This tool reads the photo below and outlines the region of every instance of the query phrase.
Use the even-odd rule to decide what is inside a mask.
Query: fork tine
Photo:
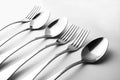
[[[64,40],[74,28],[73,24],[72,26],[71,24],[70,29],[68,29],[68,31],[66,33],[61,39]]]
[[[69,35],[70,31],[71,31],[75,28],[74,27],[72,24],[70,27],[66,32],[66,34],[60,39],[64,39],[63,40]]]
[[[34,7],[31,11],[26,18],[28,19],[32,19],[36,14],[37,13],[39,12],[40,8],[39,6],[34,6]]]
[[[64,30],[63,30],[61,34],[62,34],[60,37],[60,38],[64,36],[66,34],[66,30],[67,32],[70,27],[71,26],[67,24],[67,25]]]
[[[79,42],[79,40],[80,42],[83,37],[85,32],[85,28],[80,36],[78,36],[78,39],[77,37],[76,41],[75,45],[77,46],[77,45]]]
[[[36,8],[36,6],[33,7],[33,8],[26,17],[26,18],[30,18],[28,17],[32,14],[30,13],[34,13],[33,12]]]
[[[36,7],[28,18],[31,19],[33,18],[31,17],[35,17],[33,16],[37,13],[38,7],[37,5]]]
[[[36,12],[37,8],[36,6],[33,11],[28,18],[32,18],[30,17]]]
[[[87,37],[89,33],[89,31],[87,30],[84,36],[80,42],[79,40],[77,47],[78,45],[78,48],[82,46],[83,43]]]
[[[66,38],[65,36],[65,41],[67,41],[71,40],[73,36],[74,36],[76,31],[77,31],[79,27],[78,27],[74,25],[74,30],[73,28],[67,36]]]
[[[59,38],[61,39],[66,35],[71,28],[72,25],[68,25],[67,27],[66,25],[66,28],[63,33],[61,37]]]
[[[75,27],[76,28],[72,31],[70,32],[72,33],[68,35],[68,39],[66,40],[71,40],[73,38],[71,37],[75,37],[74,36],[78,30],[80,28],[76,26]]]
[[[82,29],[78,34],[74,40],[72,44],[73,45],[75,45],[79,39],[82,35],[84,31],[83,27]]]
[[[88,30],[86,29],[84,29],[81,35],[82,36],[80,36],[76,39],[76,43],[75,41],[74,45],[76,48],[80,48],[82,44],[85,40],[88,34]]]
[[[40,10],[39,6],[38,8],[37,6],[36,10],[30,18],[30,19],[34,19],[33,18],[37,13],[38,15],[38,13]]]

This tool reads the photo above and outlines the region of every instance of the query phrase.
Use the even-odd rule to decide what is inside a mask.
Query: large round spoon
[[[36,38],[31,40],[25,44],[20,47],[16,50],[10,54],[1,61],[1,65],[11,56],[18,51],[27,45],[33,42],[34,41],[38,40],[42,38],[54,38],[59,35],[65,32],[64,31],[64,30],[67,25],[67,18],[60,18],[58,19],[57,19],[51,23],[50,23],[48,27],[46,27],[45,31],[45,35],[44,35],[40,37],[36,37]]]
[[[105,53],[107,49],[108,45],[108,40],[105,38],[102,37],[98,38],[89,43],[83,48],[81,56],[83,58],[81,60],[70,65],[56,74],[48,79],[46,80],[56,80],[67,71],[72,68],[82,63],[94,63],[101,59]]]
[[[48,21],[50,14],[49,11],[44,11],[44,12],[39,13],[38,15],[35,16],[35,17],[33,18],[34,20],[31,21],[30,23],[30,27],[27,28],[15,34],[6,40],[6,41],[1,44],[0,47],[7,43],[9,41],[13,38],[19,34],[20,34],[26,31],[30,30],[30,31],[39,30],[43,28],[44,25],[46,24],[47,21]],[[39,26],[38,25],[39,24]],[[40,15],[40,16],[39,15]],[[39,16],[39,17],[38,16]],[[35,18],[35,19],[34,18]]]

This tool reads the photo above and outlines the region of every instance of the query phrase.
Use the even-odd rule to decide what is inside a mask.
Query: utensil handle
[[[31,40],[25,44],[20,47],[9,55],[2,61],[0,65],[2,65],[8,58],[21,49],[27,45],[33,42],[34,41],[38,40],[42,38],[45,38],[47,36],[41,36],[43,37],[38,37]]]
[[[15,21],[17,22],[13,22],[7,25],[1,29],[0,30],[1,31],[8,27],[9,26],[10,26],[17,23],[22,23],[24,21]]]
[[[48,61],[45,63],[43,67],[33,79],[34,80],[35,80],[35,79],[46,67],[53,61],[60,56],[67,52],[67,50],[62,51],[61,53],[57,54]]]
[[[13,38],[19,34],[24,32],[30,30],[28,27],[27,29],[25,29],[15,34],[8,39],[0,45],[0,47],[7,43],[9,41]]]
[[[48,79],[46,80],[56,80],[67,71],[72,68],[82,63],[83,61],[82,60],[77,62],[76,62],[70,65],[64,69],[59,72]]]
[[[40,52],[47,48],[56,44],[58,44],[56,41],[55,43],[48,45],[41,49],[29,58],[20,65],[14,72],[10,77],[10,78],[15,74],[18,69],[19,69],[26,63],[35,56]],[[43,37],[36,38],[30,41],[16,50],[13,54],[28,44],[36,40],[38,40],[45,37],[46,36],[41,36]],[[11,53],[11,55],[12,55],[12,54]]]

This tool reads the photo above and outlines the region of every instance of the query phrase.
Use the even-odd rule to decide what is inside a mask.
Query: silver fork
[[[1,29],[0,30],[1,31],[8,27],[8,26],[18,23],[23,23],[21,24],[29,22],[32,20],[39,14],[40,10],[40,6],[34,6],[34,7],[28,15],[23,19],[19,21],[14,22],[7,25]]]
[[[35,56],[38,56],[36,55],[45,49],[51,46],[56,45],[62,45],[67,43],[72,40],[73,40],[74,36],[76,35],[76,31],[77,31],[79,27],[72,25],[68,26],[66,26],[66,27],[61,35],[61,37],[57,39],[58,40],[54,43],[48,45],[38,51],[33,55],[30,57],[25,61],[21,64],[20,64],[13,74],[11,75],[10,80],[12,77],[18,69],[22,67],[22,65],[24,65],[26,63]]]
[[[38,75],[47,67],[50,63],[58,57],[62,55],[67,52],[72,52],[77,51],[80,47],[81,49],[81,47],[83,43],[86,39],[88,35],[89,31],[87,29],[83,28],[82,27],[81,31],[77,30],[80,31],[76,34],[78,34],[74,40],[73,40],[72,44],[69,45],[67,49],[58,54],[57,54],[51,59],[49,59],[51,60],[47,62],[47,63],[42,69],[33,79],[34,80],[35,80]],[[57,79],[59,75],[57,77],[53,77],[46,80],[56,80]],[[66,70],[62,72],[58,74],[62,75],[63,73],[63,72],[67,71]]]
[[[67,25],[61,34],[60,38],[59,36],[56,42],[45,46],[45,47],[40,50],[41,51],[51,46],[56,45],[61,45],[66,43],[72,39],[72,36],[73,38],[76,31],[77,31],[78,27],[76,27],[73,25],[69,25],[68,27]],[[34,41],[39,40],[39,36],[38,38],[36,38],[28,42],[17,49],[13,52],[7,57],[2,61],[0,65],[2,65],[8,58],[21,49],[27,45]],[[72,32],[73,32],[73,33],[72,34]],[[69,37],[69,38],[68,39],[68,37]]]

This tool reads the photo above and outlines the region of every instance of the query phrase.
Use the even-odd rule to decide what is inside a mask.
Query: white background
[[[119,80],[120,78],[119,73],[120,75],[120,69],[119,71],[120,63],[120,45],[119,47],[120,41],[120,1],[118,0],[41,0],[38,1],[34,0],[1,0],[0,3],[0,28],[4,27],[7,24],[14,21],[19,20],[20,20],[26,16],[35,4],[39,4],[46,9],[50,10],[51,14],[54,18],[61,17],[67,17],[70,23],[77,24],[75,25],[81,26],[85,26],[91,30],[90,34],[88,38],[88,42],[93,39],[102,36],[107,37],[109,41],[109,48],[107,52],[107,56],[105,60],[104,60],[98,64],[90,64],[82,66],[82,65],[76,67],[67,72],[60,78],[58,79],[63,80]],[[56,53],[62,51],[64,48],[64,46],[59,48],[52,47],[43,52],[45,54],[46,52],[46,55],[42,55],[42,58],[38,57],[35,58],[25,66],[19,71],[23,70],[24,72],[21,73],[16,80],[30,80],[30,74],[36,69],[40,67],[40,64],[44,63],[52,54],[49,54],[45,51]],[[40,80],[44,80],[49,77],[56,73],[63,68],[68,65],[80,59],[80,49],[76,54],[72,54],[68,56],[65,55],[58,59],[45,70],[39,77]],[[1,43],[6,36],[7,39],[7,35],[14,33],[14,29],[16,32],[25,27],[16,27],[18,28],[13,27],[12,29],[10,28],[2,33],[1,31],[0,33],[0,37]],[[25,47],[27,48],[23,50],[19,53],[24,53],[24,55],[30,53],[32,51],[36,51],[33,49],[39,49],[38,45],[39,45],[37,41],[36,43],[31,44],[31,48]],[[13,68],[9,69],[4,68],[6,69],[0,71],[0,80],[4,80],[6,76],[12,69]],[[38,35],[39,33],[31,33],[32,36],[30,36],[29,37],[25,39],[25,35],[24,34],[21,39],[20,35],[17,39],[20,38],[22,42],[23,36],[26,41],[31,38],[33,38],[33,36],[37,34]],[[50,42],[54,42],[54,40],[48,40],[42,44],[44,45]],[[11,41],[10,44],[16,44],[16,45],[20,42],[15,42],[17,43]],[[44,31],[40,31],[40,34],[44,34]],[[28,24],[24,25],[23,26],[27,27],[30,25]],[[5,53],[10,53],[8,52],[10,51],[5,49],[4,51],[8,51]],[[26,67],[28,70],[24,71]],[[13,47],[15,47],[14,45],[10,45]],[[40,45],[41,48],[43,46],[41,45]],[[28,35],[31,35],[29,34],[25,33]],[[0,56],[2,55],[4,54],[0,54]],[[21,54],[18,56],[17,54],[18,58]],[[10,47],[7,49],[12,48]],[[9,59],[12,60],[13,58]],[[1,50],[2,52],[2,47]],[[18,61],[20,60],[19,58]]]

